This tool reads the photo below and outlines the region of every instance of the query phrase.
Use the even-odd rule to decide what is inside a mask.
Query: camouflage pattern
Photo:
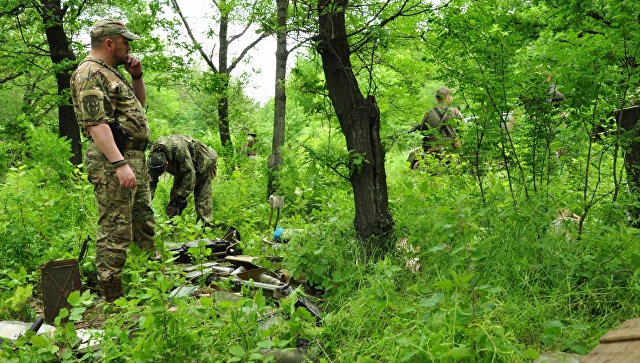
[[[147,119],[142,106],[136,97],[130,85],[119,70],[92,56],[87,56],[73,73],[71,80],[71,93],[77,119],[85,136],[90,137],[87,127],[107,123],[119,123],[134,141],[147,141],[150,133]]]
[[[91,143],[86,151],[85,162],[89,180],[94,186],[99,215],[96,254],[96,267],[100,283],[118,280],[126,259],[127,249],[132,240],[145,251],[155,252],[154,233],[155,222],[153,212],[150,206],[149,180],[144,151],[125,150],[123,156],[135,174],[137,182],[137,189],[121,189],[119,180],[112,165],[95,144]],[[74,107],[79,124],[85,135],[89,137],[88,126],[117,122],[128,132],[131,138],[137,141],[147,141],[149,133],[149,129],[146,117],[141,106],[128,83],[121,76],[118,70],[105,64],[101,60],[88,56],[72,75],[71,82],[71,90]]]
[[[166,171],[175,177],[170,196],[172,202],[178,196],[185,198],[190,194],[194,192],[195,207],[198,218],[207,223],[212,222],[212,208],[211,183],[217,172],[217,154],[214,150],[203,143],[188,136],[178,134],[158,138],[151,148],[151,153],[158,152],[164,152],[168,162]],[[180,212],[171,202],[165,212],[170,216],[176,215]],[[151,192],[154,193],[159,175],[151,175]]]
[[[427,130],[427,134],[423,139],[423,147],[424,151],[429,153],[436,152],[441,152],[450,144],[455,148],[460,148],[459,139],[451,121],[453,119],[462,119],[462,115],[458,109],[454,107],[436,106],[425,113],[419,130]],[[451,142],[445,142],[448,138]]]
[[[120,21],[111,19],[102,19],[104,20],[99,20],[95,23],[90,32],[91,39],[93,39],[105,36],[114,35],[121,35],[129,40],[136,40],[140,38],[128,30],[126,26]]]

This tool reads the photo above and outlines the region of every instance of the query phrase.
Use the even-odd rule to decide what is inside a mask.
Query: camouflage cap
[[[129,40],[135,40],[140,38],[136,35],[128,30],[128,28],[121,21],[110,19],[103,19],[97,21],[91,29],[90,34],[92,39],[110,35],[114,35],[118,34]]]
[[[436,92],[436,98],[439,99],[444,99],[447,95],[451,95],[451,93],[452,93],[450,89],[446,87],[440,87]]]
[[[158,175],[162,174],[165,170],[167,165],[167,161],[166,156],[163,152],[153,152],[149,157],[148,164],[149,172],[153,175]]]

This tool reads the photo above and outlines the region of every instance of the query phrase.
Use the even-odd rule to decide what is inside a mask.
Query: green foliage
[[[14,267],[22,265],[31,271],[40,264],[50,259],[61,258],[80,245],[80,241],[89,222],[88,213],[92,213],[95,208],[91,198],[91,186],[81,181],[86,180],[83,174],[68,162],[69,144],[40,128],[35,128],[28,133],[24,151],[31,157],[23,163],[11,168],[0,186],[0,206],[3,212],[0,221],[0,250],[7,267]]]
[[[631,103],[638,79],[638,41],[637,2],[568,1],[563,3],[510,1],[472,2],[455,0],[437,11],[401,17],[381,28],[375,22],[397,11],[397,3],[380,10],[375,2],[357,2],[359,13],[347,9],[348,28],[356,34],[351,40],[353,69],[364,92],[375,95],[381,114],[390,205],[396,224],[397,250],[376,260],[368,255],[353,233],[353,195],[345,176],[363,165],[363,156],[348,151],[327,97],[320,58],[312,52],[300,54],[288,80],[286,137],[278,193],[286,199],[277,225],[296,232],[287,244],[271,244],[270,208],[266,201],[267,155],[271,153],[272,102],[261,108],[242,94],[242,81],[231,79],[230,117],[233,137],[242,141],[248,129],[258,133],[257,157],[221,158],[213,187],[214,225],[232,225],[240,231],[245,254],[282,256],[282,264],[264,261],[267,268],[282,268],[320,291],[324,320],[319,327],[306,310],[295,306],[303,288],[277,304],[261,292],[243,288],[243,297],[230,302],[219,296],[168,300],[168,292],[186,282],[171,263],[151,263],[133,246],[122,275],[127,297],[96,309],[109,315],[103,327],[101,351],[78,357],[72,351],[77,342],[73,322],[92,318],[98,299],[87,291],[69,296],[71,307],[60,312],[53,337],[27,334],[0,351],[0,360],[12,362],[85,361],[273,361],[273,351],[293,348],[296,338],[307,338],[323,360],[342,362],[521,362],[534,360],[540,351],[589,352],[606,331],[639,314],[640,262],[638,231],[628,226],[629,212],[638,203],[624,176],[622,154],[626,140],[615,134],[594,145],[589,135],[611,109]],[[0,95],[8,104],[0,113],[0,256],[0,318],[33,321],[38,297],[36,267],[49,259],[75,257],[81,242],[95,233],[96,214],[91,186],[82,172],[69,164],[69,144],[57,139],[54,118],[48,107],[58,101],[44,56],[31,63],[23,56],[29,47],[10,28],[14,18],[1,17],[2,44],[13,44],[16,55],[0,66],[0,80],[12,75],[12,69],[30,71],[15,82],[1,84]],[[217,149],[217,94],[224,79],[196,70],[169,72],[189,61],[161,58],[162,42],[147,38],[139,44],[149,75],[148,113],[154,138],[171,133],[190,134]],[[456,89],[455,102],[468,119],[458,127],[464,144],[449,165],[436,160],[417,171],[407,169],[404,153],[420,143],[420,135],[406,133],[434,103],[434,91],[444,84]],[[196,226],[192,199],[182,215],[169,221],[164,214],[172,179],[162,177],[152,206],[156,212],[158,245],[220,236],[225,228]],[[145,34],[157,26],[171,28],[171,20],[161,20],[160,2],[126,4],[113,1],[94,5],[97,16],[120,7],[116,14],[129,14],[132,29]],[[44,41],[35,14],[31,8],[20,15],[28,44]],[[552,82],[566,95],[563,104],[550,104],[547,89]],[[87,27],[91,19],[67,19],[73,32]],[[515,127],[507,132],[503,126],[506,112],[514,114]],[[199,262],[209,257],[201,244],[191,251]],[[94,268],[91,254],[81,266],[85,275]],[[166,37],[176,44],[175,32]]]
[[[0,295],[1,300],[0,305],[0,319],[8,319],[12,318],[17,319],[31,320],[32,316],[31,306],[29,304],[29,300],[33,294],[33,285],[30,280],[26,270],[23,266],[17,271],[4,270],[0,275],[0,287],[2,287]]]

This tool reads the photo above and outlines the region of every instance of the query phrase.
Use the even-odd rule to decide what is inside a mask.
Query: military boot
[[[114,279],[110,281],[104,281],[100,283],[101,288],[103,292],[106,302],[112,302],[119,298],[123,296],[122,284],[120,279]]]

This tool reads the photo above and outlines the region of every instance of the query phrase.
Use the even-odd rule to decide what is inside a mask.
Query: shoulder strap
[[[436,113],[440,119],[442,121],[444,118],[449,107],[447,106],[446,105],[443,111],[440,111],[438,107],[436,106],[433,108]]]
[[[115,75],[125,83],[131,90],[133,93],[133,89],[129,83],[123,76],[121,73],[115,70],[110,66],[101,62],[97,61],[93,59],[86,59],[81,62],[78,66],[86,62],[92,62],[100,65],[107,69]]]

